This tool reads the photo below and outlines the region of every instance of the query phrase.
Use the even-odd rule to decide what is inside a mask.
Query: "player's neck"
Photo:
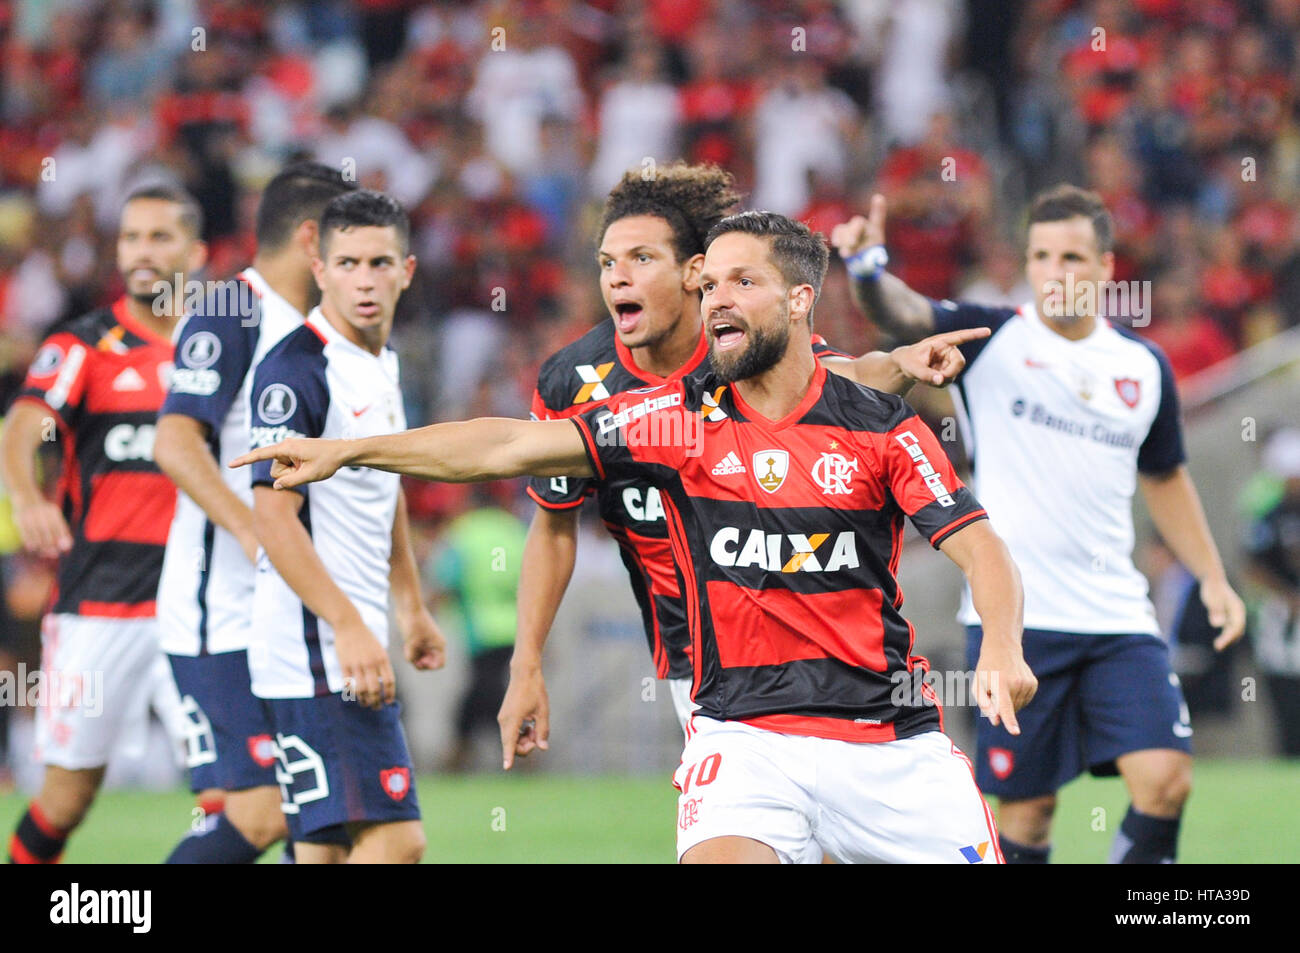
[[[275,293],[279,295],[289,304],[305,316],[317,302],[314,283],[309,270],[305,269],[299,256],[292,247],[279,251],[266,253],[260,251],[254,256],[253,267]]]
[[[659,377],[669,377],[685,365],[699,347],[702,327],[697,299],[688,302],[673,330],[662,339],[645,346],[629,349],[635,364],[642,370]]]
[[[159,315],[154,313],[152,304],[141,302],[128,295],[125,299],[127,312],[135,321],[161,338],[170,340],[179,316],[167,314]],[[183,300],[176,302],[183,307]]]
[[[1081,340],[1092,334],[1096,327],[1098,319],[1090,314],[1068,322],[1059,322],[1046,317],[1042,318],[1044,324],[1058,334],[1070,340],[1076,341]]]
[[[811,348],[811,341],[805,338],[802,344],[792,335],[784,357],[769,370],[753,377],[736,382],[734,386],[745,403],[769,421],[781,420],[797,408],[807,394],[817,369],[817,363]]]
[[[322,299],[320,306],[321,313],[328,323],[347,340],[358,347],[374,355],[381,354],[391,329],[391,323],[364,331],[356,328],[344,319],[331,305],[327,300]]]

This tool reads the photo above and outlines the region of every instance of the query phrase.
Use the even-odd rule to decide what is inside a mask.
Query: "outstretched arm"
[[[1200,596],[1207,609],[1210,624],[1222,630],[1214,642],[1215,649],[1221,651],[1241,637],[1245,626],[1245,609],[1241,599],[1228,583],[1219,553],[1210,532],[1198,494],[1185,465],[1179,465],[1167,473],[1157,475],[1139,474],[1139,484],[1153,522],[1173,553],[1200,583]]]
[[[1021,733],[1014,713],[1032,699],[1037,687],[1036,679],[1024,660],[1021,642],[1023,627],[1023,592],[1019,572],[1005,545],[985,519],[971,523],[948,536],[940,545],[941,550],[961,568],[969,583],[974,606],[982,621],[983,637],[976,673],[977,698],[981,710],[995,726],[1001,722],[1012,735]]]
[[[852,296],[873,323],[904,341],[913,342],[934,331],[934,320],[929,299],[908,287],[901,279],[879,268],[871,268],[870,258],[875,248],[883,252],[885,240],[886,201],[883,195],[876,194],[872,198],[868,217],[858,216],[833,228],[830,241],[850,268]]]
[[[890,352],[874,351],[853,359],[828,356],[821,359],[829,371],[884,392],[905,396],[917,381],[936,386],[943,386],[955,380],[967,363],[958,346],[962,344],[989,336],[992,330],[981,327],[953,331],[927,337],[914,344],[900,346]]]
[[[231,467],[244,466],[260,460],[274,460],[271,472],[278,490],[328,478],[342,466],[363,466],[442,482],[481,482],[523,476],[594,476],[582,438],[570,420],[528,421],[505,418],[480,418],[468,421],[437,424],[400,433],[352,440],[335,440],[296,438],[255,450],[232,461]]]

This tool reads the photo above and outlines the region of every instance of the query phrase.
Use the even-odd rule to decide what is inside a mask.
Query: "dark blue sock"
[[[246,840],[234,825],[230,823],[225,814],[221,813],[206,817],[202,827],[190,833],[180,841],[166,860],[167,864],[250,864],[255,862],[262,851]]]
[[[282,864],[296,864],[296,858],[294,850],[294,843],[291,838],[287,838],[284,843],[283,850],[279,863]]]
[[[1155,817],[1143,814],[1130,807],[1122,823],[1113,845],[1109,859],[1111,863],[1131,864],[1158,864],[1175,862],[1179,829],[1181,817],[1169,819]]]
[[[1050,846],[1040,847],[1033,847],[1021,844],[1011,840],[1004,836],[999,836],[999,843],[1007,864],[1045,864],[1049,863]]]

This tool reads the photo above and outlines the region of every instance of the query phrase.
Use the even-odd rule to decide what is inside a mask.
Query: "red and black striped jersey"
[[[690,639],[677,566],[673,558],[658,487],[644,478],[623,477],[597,481],[572,477],[532,478],[527,492],[542,507],[558,511],[579,506],[587,495],[595,494],[602,520],[618,544],[638,605],[658,678],[680,678],[691,676]],[[703,332],[695,352],[677,371],[665,378],[641,369],[617,335],[612,321],[604,320],[577,341],[554,353],[541,367],[532,404],[533,419],[563,419],[602,406],[613,397],[628,390],[664,384],[710,369],[707,338]],[[849,356],[829,346],[820,336],[814,336],[814,352],[821,356]]]
[[[905,514],[933,546],[985,513],[956,476],[937,439],[903,399],[856,384],[818,365],[807,394],[797,408],[780,421],[769,421],[747,406],[736,390],[711,373],[614,397],[605,406],[574,416],[596,475],[604,481],[636,480],[660,487],[672,554],[681,570],[694,665],[693,697],[703,715],[788,733],[867,742],[895,740],[942,726],[938,705],[897,689],[928,662],[913,653],[914,630],[901,614],[902,594],[896,578]]]
[[[156,417],[167,390],[172,367],[173,345],[129,316],[124,298],[111,307],[91,312],[49,336],[38,351],[17,400],[34,400],[50,411],[64,449],[57,496],[73,538],[72,548],[60,561],[53,611],[93,616],[132,617],[153,615],[165,544],[175,504],[175,487],[152,461]]]

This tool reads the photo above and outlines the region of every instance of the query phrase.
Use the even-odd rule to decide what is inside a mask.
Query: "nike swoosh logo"
[[[1027,367],[1038,369],[1048,369],[1051,365],[1045,363],[1041,363],[1028,358],[1026,358],[1024,362]]]
[[[353,410],[352,413],[354,417],[359,417],[368,411],[372,405],[367,405],[359,410]]]

